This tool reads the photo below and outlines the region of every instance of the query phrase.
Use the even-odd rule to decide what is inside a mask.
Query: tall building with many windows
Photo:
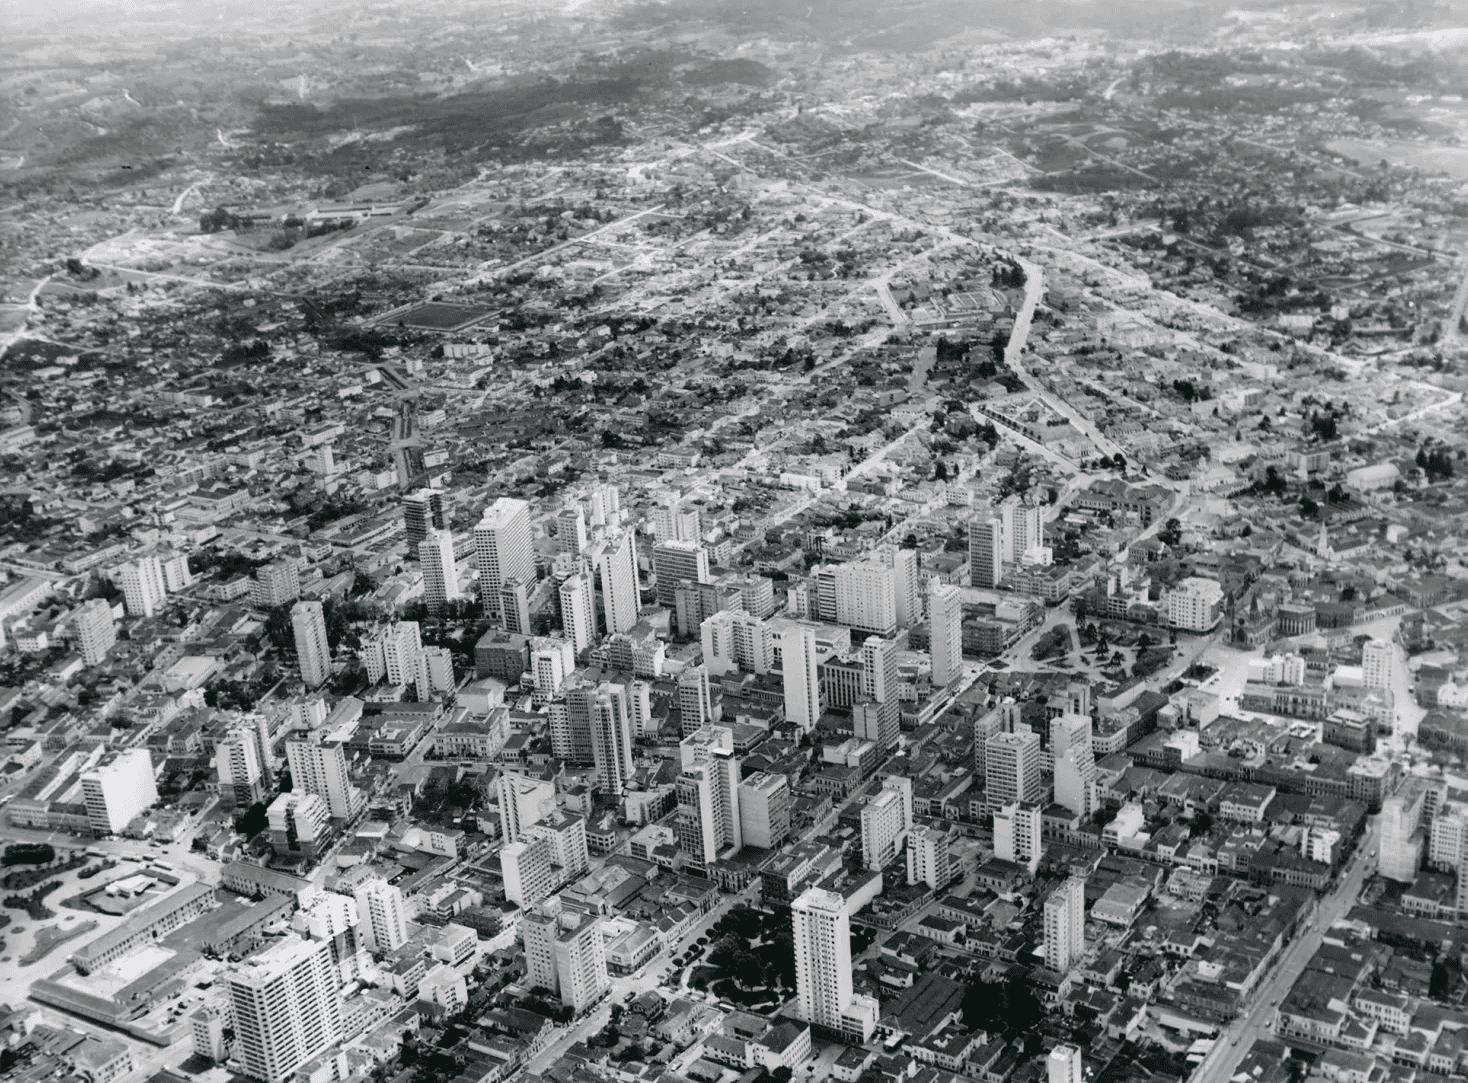
[[[791,907],[795,956],[798,1013],[812,1028],[859,1043],[869,1042],[876,1025],[880,1007],[875,999],[853,994],[848,903],[839,893],[813,887],[804,892],[794,900]]]
[[[319,687],[331,676],[331,655],[322,602],[316,601],[298,601],[291,607],[291,621],[302,681],[309,690]]]
[[[448,525],[445,513],[444,493],[440,490],[431,488],[421,488],[405,495],[401,503],[403,511],[408,551],[414,554],[431,530],[445,530]]]
[[[756,771],[738,784],[738,803],[740,827],[744,845],[769,850],[778,849],[791,835],[791,823],[792,797],[786,776]]]
[[[89,828],[94,835],[103,836],[121,832],[136,815],[155,804],[158,798],[151,756],[147,748],[106,753],[94,767],[80,776],[80,780]]]
[[[1019,563],[1029,549],[1043,545],[1043,520],[1040,508],[1023,502],[1019,497],[1011,497],[999,506],[1003,531],[1002,559],[1007,562]]]
[[[333,963],[329,941],[285,937],[226,973],[239,1059],[246,1075],[263,1083],[282,1083],[342,1038],[342,1008],[339,972]]]
[[[560,997],[562,1004],[579,1014],[601,997],[610,984],[606,963],[604,942],[598,917],[583,912],[562,909],[558,899],[552,899],[526,912],[521,922],[521,933],[526,953],[527,983],[531,988],[540,988]]]
[[[362,938],[367,949],[380,953],[387,953],[395,950],[407,942],[407,925],[406,906],[401,890],[383,880],[375,879],[361,884],[355,892]]]
[[[930,581],[929,608],[930,646],[933,685],[937,688],[945,688],[963,673],[962,646],[962,604],[959,588],[950,584],[944,584],[936,578]]]
[[[506,770],[501,772],[496,784],[504,837],[509,843],[523,838],[525,829],[541,821],[556,810],[555,787],[551,782]]]
[[[1039,736],[1026,728],[1017,732],[1001,733],[990,738],[985,747],[986,769],[986,797],[990,808],[996,808],[1016,802],[1033,802],[1041,798],[1041,752]]]
[[[874,560],[837,564],[833,570],[834,579],[836,623],[855,629],[883,636],[894,636],[898,626],[893,567]]]
[[[331,735],[302,730],[294,733],[284,742],[294,789],[314,794],[323,800],[332,819],[345,821],[353,819],[366,805],[366,796],[350,782],[345,745],[340,739],[333,739]]]
[[[587,572],[576,572],[561,583],[558,592],[561,609],[562,627],[574,653],[578,656],[595,642],[596,632],[594,595],[591,577]]]
[[[633,773],[633,751],[634,727],[627,687],[620,683],[601,682],[597,687],[591,706],[590,720],[593,757],[602,791],[608,794],[619,796],[625,792]]]
[[[1039,804],[1031,802],[1014,802],[995,809],[993,816],[993,833],[996,858],[1024,867],[1031,877],[1035,875],[1043,852],[1042,829],[1042,810]]]
[[[806,732],[814,729],[822,711],[817,653],[814,628],[808,624],[789,620],[780,622],[776,629],[781,658],[785,718]]]
[[[103,599],[95,598],[78,607],[73,618],[81,657],[86,665],[97,665],[103,662],[117,640],[116,624],[111,606]],[[0,642],[3,642],[3,632],[0,632]]]
[[[905,548],[893,548],[884,551],[882,558],[893,569],[893,585],[897,625],[906,629],[921,621],[923,613],[922,587],[917,550]]]
[[[508,843],[499,851],[505,898],[523,909],[537,904],[549,897],[554,889],[552,874],[551,845],[547,839],[540,838]]]
[[[500,497],[485,509],[481,520],[472,533],[478,562],[480,597],[487,610],[493,611],[498,604],[500,587],[506,579],[517,579],[526,584],[536,583],[530,504],[522,499]]]
[[[911,885],[922,883],[936,891],[946,886],[952,878],[952,868],[949,856],[948,835],[942,828],[919,823],[910,830],[907,841],[907,882]]]
[[[1083,1083],[1082,1053],[1078,1047],[1070,1045],[1056,1045],[1047,1058],[1048,1083]]]
[[[685,580],[696,583],[707,583],[709,579],[709,562],[707,550],[696,540],[670,540],[657,543],[653,549],[653,568],[656,579],[656,598],[659,605],[673,607],[675,603],[675,593],[679,583]]]
[[[145,555],[135,561],[121,565],[115,572],[114,579],[123,593],[127,612],[130,616],[152,617],[166,605],[166,585],[160,558],[156,555]]]
[[[423,579],[424,603],[430,615],[442,615],[449,602],[460,600],[459,582],[452,533],[445,529],[430,528],[426,535],[416,546]]]
[[[263,781],[264,773],[257,751],[257,742],[254,733],[247,729],[232,729],[215,746],[216,765],[222,800],[239,809],[246,809],[263,799],[265,791]]]
[[[768,673],[773,667],[774,638],[770,623],[748,612],[733,610],[724,610],[715,613],[703,621],[700,627],[703,650],[703,663],[712,678],[717,678],[734,671],[760,674]]]
[[[1004,533],[1002,520],[995,518],[973,520],[969,525],[969,544],[970,580],[973,587],[992,589],[998,586],[1003,577],[1003,549]]]
[[[1051,893],[1044,906],[1045,952],[1046,967],[1063,974],[1085,958],[1084,915],[1085,879],[1073,873],[1065,882]]]
[[[630,531],[617,531],[598,540],[592,547],[591,560],[600,593],[603,621],[606,634],[610,635],[630,630],[638,622],[641,606],[635,535]]]
[[[1369,689],[1385,689],[1390,688],[1397,647],[1390,640],[1372,639],[1363,644],[1362,657],[1363,685]]]
[[[734,755],[731,731],[723,727],[708,725],[680,741],[681,773],[676,783],[678,806],[677,833],[680,847],[688,857],[691,864],[705,871],[726,848],[740,849],[743,844],[742,823],[740,809],[740,768],[738,758]]]
[[[715,709],[709,673],[702,665],[687,666],[678,676],[677,693],[682,733],[687,736],[715,720]]]
[[[499,609],[501,626],[509,633],[519,635],[528,635],[532,633],[530,613],[530,593],[533,583],[528,584],[515,577],[508,577],[501,583],[499,591]]]
[[[882,787],[862,808],[860,816],[863,863],[867,869],[880,870],[893,860],[904,844],[911,826],[911,780],[901,776],[889,776]]]

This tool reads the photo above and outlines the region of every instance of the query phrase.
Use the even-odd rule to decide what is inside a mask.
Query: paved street
[[[1369,871],[1375,868],[1377,862],[1370,855],[1377,845],[1377,818],[1373,817],[1363,835],[1357,854],[1332,892],[1319,900],[1315,919],[1301,936],[1288,946],[1254,994],[1248,998],[1249,1011],[1221,1032],[1216,1044],[1192,1076],[1191,1083],[1225,1083],[1230,1080],[1254,1041],[1273,1036],[1272,1028],[1277,1006],[1298,978],[1322,941],[1325,931],[1354,905]]]

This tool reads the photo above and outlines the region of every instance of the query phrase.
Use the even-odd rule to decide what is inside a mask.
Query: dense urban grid
[[[124,1083],[1411,1083],[1468,1075],[1468,487],[1468,56],[1450,4],[1216,11],[1170,0],[1136,11],[849,0],[804,4],[300,5],[216,17],[149,0],[114,27],[19,23],[0,74],[9,125],[0,144],[0,1079]]]

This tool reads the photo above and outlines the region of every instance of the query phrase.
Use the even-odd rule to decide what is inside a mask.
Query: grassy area
[[[99,925],[94,921],[83,921],[66,930],[50,927],[36,931],[33,948],[19,959],[19,965],[30,965],[41,960],[56,947],[61,944],[94,931]]]

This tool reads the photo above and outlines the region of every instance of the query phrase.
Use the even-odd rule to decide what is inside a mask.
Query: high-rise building
[[[348,896],[329,891],[320,891],[292,918],[292,927],[313,940],[326,942],[330,950],[332,962],[337,969],[340,981],[344,983],[357,980],[361,975],[363,967],[359,912],[355,900]]]
[[[635,537],[631,531],[618,531],[599,540],[592,548],[592,565],[600,591],[602,616],[606,633],[610,635],[630,630],[638,622],[641,606]]]
[[[293,602],[301,596],[299,566],[296,560],[290,557],[281,557],[256,569],[254,581],[251,586],[251,603],[258,608],[271,609]]]
[[[708,725],[680,741],[681,773],[676,784],[678,807],[677,831],[680,847],[689,857],[690,863],[706,871],[725,848],[740,849],[743,843],[740,803],[740,766],[733,750],[732,732],[724,727]]]
[[[910,830],[907,841],[907,881],[909,885],[921,883],[936,891],[946,886],[952,878],[947,832],[938,827],[926,824],[919,824]]]
[[[507,900],[525,909],[535,905],[549,897],[554,889],[552,876],[551,845],[548,839],[538,838],[531,840],[507,843],[500,851],[500,858],[505,896]]]
[[[701,665],[687,667],[679,674],[677,688],[681,722],[681,732],[686,735],[696,732],[712,721],[716,721],[714,701],[708,671]]]
[[[330,814],[325,802],[316,794],[295,790],[277,795],[266,810],[270,845],[277,856],[296,856],[314,859],[320,856],[330,840]]]
[[[554,783],[509,771],[503,771],[497,781],[498,801],[505,841],[510,842],[520,841],[528,827],[545,819],[556,810]]]
[[[1396,658],[1396,647],[1390,640],[1372,639],[1363,644],[1362,659],[1363,683],[1367,689],[1386,689],[1390,687]]]
[[[594,487],[582,500],[582,506],[587,520],[593,528],[616,529],[621,525],[622,519],[619,491],[615,485],[603,484]]]
[[[555,887],[583,874],[590,866],[585,821],[582,817],[556,810],[549,813],[544,819],[525,828],[524,833],[525,840],[544,840],[549,846]]]
[[[986,798],[990,809],[1018,802],[1036,802],[1041,796],[1041,752],[1039,736],[1027,729],[1016,732],[1000,733],[988,740],[986,750]]]
[[[307,731],[298,731],[286,740],[286,753],[294,790],[315,794],[323,800],[332,819],[346,821],[354,818],[365,807],[366,799],[362,791],[351,783],[348,771],[346,749],[341,740]]]
[[[862,808],[860,817],[863,864],[867,869],[880,870],[892,861],[904,844],[911,826],[911,780],[901,776],[888,776],[882,787]]]
[[[144,748],[105,753],[93,768],[79,776],[90,830],[94,835],[103,836],[121,832],[134,817],[157,802],[158,796],[150,752]]]
[[[562,582],[559,588],[559,596],[561,608],[562,628],[576,655],[580,656],[595,640],[595,615],[594,596],[591,577],[585,572],[578,572]]]
[[[504,580],[514,578],[525,584],[533,584],[536,580],[530,504],[522,499],[501,497],[485,509],[482,519],[472,532],[478,561],[480,597],[488,610],[498,605],[500,588]]]
[[[862,693],[880,704],[897,697],[898,666],[896,641],[876,636],[870,636],[861,645],[862,677]]]
[[[167,590],[160,558],[156,555],[145,555],[135,561],[121,565],[114,574],[114,579],[123,592],[127,613],[136,617],[151,617],[161,610],[166,603]]]
[[[264,772],[259,760],[255,735],[248,729],[231,729],[225,738],[217,743],[215,748],[216,764],[222,798],[240,809],[246,809],[262,800],[265,792],[263,782]]]
[[[325,684],[331,673],[331,653],[325,621],[323,604],[318,601],[298,601],[291,607],[291,619],[295,645],[303,683],[310,690]]]
[[[591,706],[591,732],[593,757],[602,791],[608,794],[619,796],[625,792],[633,773],[633,741],[634,735],[631,708],[626,686],[620,683],[602,682],[597,688]]]
[[[1062,974],[1066,973],[1085,957],[1084,914],[1084,878],[1073,873],[1065,882],[1051,893],[1044,906],[1045,948],[1044,954],[1047,967]]]
[[[908,629],[921,621],[923,612],[922,588],[917,550],[905,548],[895,548],[884,551],[883,560],[893,568],[893,583],[897,625]]]
[[[1035,875],[1043,852],[1042,829],[1042,809],[1037,803],[1015,802],[996,809],[993,816],[993,830],[996,858],[1024,867],[1031,877]]]
[[[262,1083],[283,1083],[304,1065],[342,1039],[342,1009],[339,973],[333,963],[328,942],[289,937],[278,940],[254,957],[228,971],[227,978],[239,1059],[246,1074]]]
[[[1381,815],[1381,844],[1379,850],[1378,873],[1382,877],[1409,884],[1416,880],[1426,835],[1424,825],[1428,820],[1426,805],[1429,792],[1426,780],[1409,775],[1401,784],[1396,792],[1384,800]]]
[[[408,550],[410,554],[417,553],[421,542],[428,537],[430,530],[445,530],[448,526],[445,514],[444,495],[440,489],[422,488],[404,495],[402,505]]]
[[[406,907],[401,890],[381,879],[373,879],[361,884],[355,892],[363,941],[367,949],[380,954],[394,951],[407,942],[407,928]]]
[[[748,612],[724,610],[714,613],[702,622],[703,663],[712,678],[717,678],[734,671],[763,674],[773,669],[774,639],[771,627],[766,621]]]
[[[1019,563],[1026,552],[1032,548],[1043,546],[1043,520],[1040,508],[1025,503],[1017,496],[1004,501],[1000,506],[1003,537],[1002,559],[1006,562]]]
[[[75,613],[74,620],[79,648],[84,664],[92,666],[102,663],[115,644],[117,636],[116,627],[111,606],[102,598],[95,598],[79,606]],[[3,642],[3,632],[0,632],[0,642]]]
[[[970,577],[972,586],[991,590],[998,586],[1003,577],[1003,544],[1004,534],[1002,520],[995,518],[973,520],[969,525],[969,545]]]
[[[557,898],[526,911],[521,928],[526,957],[527,984],[559,996],[563,1004],[578,1014],[601,997],[610,984],[606,963],[604,942],[598,917],[583,912],[561,909]]]
[[[656,598],[659,605],[673,607],[675,603],[675,593],[680,581],[687,580],[696,583],[709,583],[709,562],[707,550],[696,540],[670,540],[657,543],[653,550],[653,569],[656,580]]]
[[[863,696],[852,704],[853,735],[861,740],[874,742],[884,753],[896,748],[900,732],[900,721],[899,702],[894,698],[881,703]]]
[[[516,577],[508,577],[502,581],[499,591],[499,610],[502,627],[512,634],[529,635],[532,631],[530,620],[529,597],[529,585]]]
[[[874,999],[853,994],[850,943],[850,922],[846,899],[838,893],[812,886],[796,898],[791,906],[796,969],[798,1015],[813,1028],[860,1043],[869,1041],[876,1025],[880,1007]]]
[[[935,688],[945,688],[963,674],[962,643],[962,604],[959,589],[951,584],[944,584],[935,578],[930,581],[929,606],[930,645],[932,671],[932,682]]]
[[[1081,818],[1090,818],[1097,809],[1096,784],[1096,769],[1092,741],[1092,725],[1090,716],[1066,712],[1050,721],[1050,749],[1054,758],[1054,801]]]
[[[838,564],[833,570],[835,593],[835,621],[839,624],[882,636],[893,636],[898,626],[893,567],[876,560]]]
[[[1083,1083],[1082,1054],[1080,1049],[1071,1045],[1056,1045],[1047,1058],[1048,1083]]]
[[[787,779],[784,775],[755,772],[738,784],[738,802],[740,825],[744,845],[769,850],[777,849],[790,838],[792,799]]]
[[[812,731],[821,714],[821,703],[817,653],[814,628],[810,625],[792,621],[781,621],[776,629],[781,657],[785,718],[804,731]]]
[[[427,534],[418,544],[416,549],[423,577],[424,599],[428,613],[435,616],[443,614],[449,602],[460,600],[459,581],[451,531],[444,529],[430,528]]]
[[[589,542],[585,517],[579,503],[562,509],[557,516],[557,552],[580,556]]]
[[[1183,579],[1166,593],[1167,617],[1171,627],[1194,633],[1202,633],[1210,631],[1218,625],[1223,615],[1224,595],[1222,587],[1218,581],[1195,576]]]
[[[363,646],[360,656],[370,682],[374,683],[385,678],[392,685],[416,685],[421,700],[427,700],[431,691],[423,663],[420,625],[415,621],[398,621],[374,634]]]
[[[174,593],[186,589],[194,582],[186,555],[175,553],[161,559],[161,567],[164,579],[164,586],[169,593]]]

